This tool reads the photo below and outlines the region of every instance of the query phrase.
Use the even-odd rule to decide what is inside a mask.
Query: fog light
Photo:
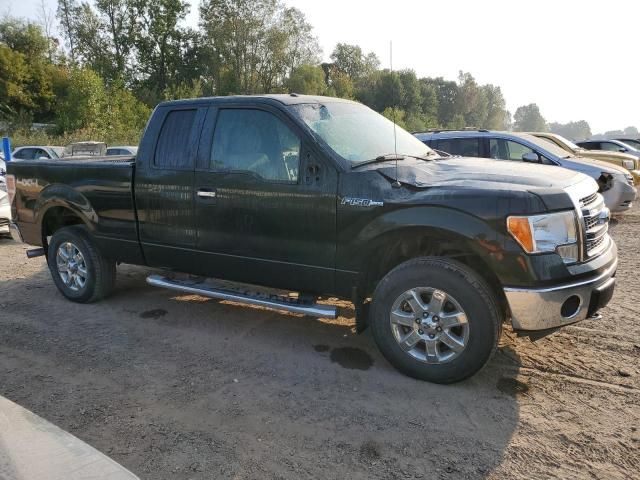
[[[580,302],[580,298],[576,295],[572,295],[564,302],[561,308],[561,313],[562,317],[566,318],[570,318],[574,316],[578,313],[581,301]]]

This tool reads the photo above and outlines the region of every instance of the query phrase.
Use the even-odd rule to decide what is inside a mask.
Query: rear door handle
[[[198,197],[203,198],[216,198],[216,191],[214,190],[208,190],[202,189],[197,192]]]

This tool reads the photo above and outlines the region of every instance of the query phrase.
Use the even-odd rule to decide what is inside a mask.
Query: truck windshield
[[[388,155],[396,151],[394,147],[394,123],[364,105],[353,103],[328,102],[324,104],[300,104],[290,106],[291,110],[300,118],[332,149],[339,155],[353,165],[370,161],[379,157]],[[397,152],[400,156],[423,157],[433,155],[433,151],[415,137],[397,125],[396,130]]]

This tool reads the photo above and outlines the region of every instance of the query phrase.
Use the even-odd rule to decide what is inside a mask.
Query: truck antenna
[[[395,88],[392,91],[392,110],[393,122],[394,144],[395,166],[395,179],[391,186],[394,188],[399,188],[402,186],[398,180],[398,162],[397,145],[396,122],[396,101]],[[394,85],[393,70],[393,50],[392,41],[390,41],[390,70],[392,78],[392,86]]]

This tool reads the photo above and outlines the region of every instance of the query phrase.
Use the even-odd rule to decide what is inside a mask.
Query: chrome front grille
[[[604,203],[603,197],[597,193],[581,198],[579,201],[584,223],[584,249],[587,259],[597,256],[605,250],[609,243],[608,227],[609,225],[609,212]]]
[[[596,192],[586,197],[580,199],[580,204],[581,208],[585,208],[584,207],[593,203],[597,201],[598,197],[598,193]]]

